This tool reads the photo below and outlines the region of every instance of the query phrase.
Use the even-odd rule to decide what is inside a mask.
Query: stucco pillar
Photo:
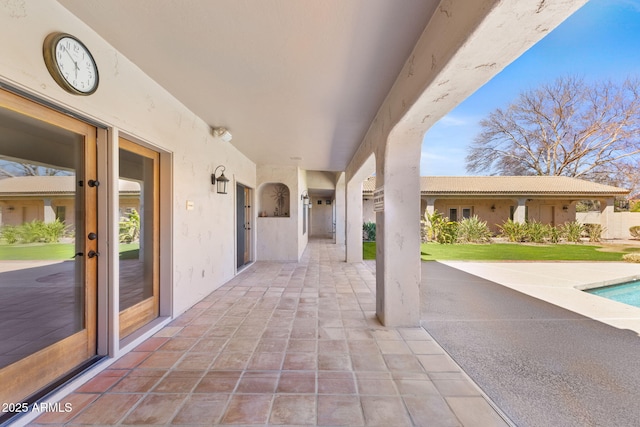
[[[378,188],[382,187],[384,192],[384,206],[382,211],[377,212],[376,295],[377,301],[376,310],[379,320],[386,326],[394,327],[403,326],[419,326],[420,316],[420,286],[421,276],[420,253],[420,222],[416,214],[420,208],[420,187],[419,164],[421,144],[421,135],[400,135],[396,140],[390,137],[384,159],[383,183],[377,184]]]
[[[600,201],[601,216],[601,224],[604,230],[603,231],[602,238],[607,239],[611,239],[615,237],[614,222],[614,216],[615,212],[614,205],[615,201],[614,198],[608,198]]]
[[[42,201],[44,201],[44,213],[43,217],[44,223],[51,223],[55,221],[56,217],[55,212],[51,204],[51,200],[50,198],[46,198]]]
[[[516,222],[520,223],[524,223],[526,220],[526,198],[519,198],[516,200],[517,204],[515,208],[513,221]]]
[[[430,197],[426,199],[426,210],[423,214],[424,219],[428,221],[429,216],[433,215],[435,211],[435,204],[436,198]]]
[[[346,262],[355,262],[362,261],[362,188],[363,180],[358,176],[354,176],[346,185]]]
[[[338,245],[344,245],[346,241],[346,177],[344,172],[339,174],[336,184],[335,195],[335,229],[336,233],[335,238],[335,243]]]

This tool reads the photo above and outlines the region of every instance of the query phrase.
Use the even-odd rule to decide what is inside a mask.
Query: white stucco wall
[[[169,179],[170,187],[163,190],[162,197],[172,197],[162,205],[169,210],[173,220],[170,231],[173,248],[163,247],[163,262],[172,261],[173,314],[179,314],[235,275],[234,226],[235,208],[233,194],[221,195],[216,193],[210,183],[210,175],[216,166],[222,164],[226,166],[225,175],[230,179],[229,188],[234,188],[236,179],[255,188],[256,178],[256,166],[229,143],[225,143],[211,136],[209,125],[196,116],[84,24],[53,0],[40,0],[28,2],[0,2],[0,36],[4,41],[0,58],[0,82],[92,119],[110,129],[113,134],[120,134],[154,147],[168,156],[171,170],[161,172],[171,174]],[[53,31],[68,32],[81,39],[91,51],[99,67],[100,86],[95,94],[87,97],[74,96],[65,92],[55,83],[45,67],[42,55],[42,44],[46,36]],[[193,202],[194,210],[186,210],[187,201]],[[107,184],[107,176],[100,176],[99,180]],[[99,168],[105,172],[109,166]]]

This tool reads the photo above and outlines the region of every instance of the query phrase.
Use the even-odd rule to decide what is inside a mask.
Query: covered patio
[[[74,425],[79,424],[128,425],[349,425],[420,426],[429,425],[504,426],[508,424],[472,382],[423,328],[383,327],[375,316],[375,275],[365,263],[344,263],[344,248],[326,240],[311,240],[300,261],[294,263],[258,262],[220,288],[92,378],[71,393],[58,399],[61,405],[72,404],[73,411],[43,414],[30,425]]]

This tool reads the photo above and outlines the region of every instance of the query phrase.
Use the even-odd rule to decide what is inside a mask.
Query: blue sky
[[[591,0],[548,35],[432,127],[424,137],[421,162],[421,175],[466,175],[465,160],[468,146],[480,130],[478,123],[493,110],[505,107],[516,99],[519,94],[545,83],[553,82],[558,77],[570,75],[590,79],[621,81],[630,76],[640,76],[640,0]]]

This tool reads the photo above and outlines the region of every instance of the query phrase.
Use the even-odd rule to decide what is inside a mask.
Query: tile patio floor
[[[344,263],[344,248],[323,240],[311,240],[300,263],[258,262],[214,292],[60,402],[72,404],[73,411],[66,413],[47,413],[34,420],[30,425],[263,425],[382,426],[503,426],[507,425],[468,378],[422,328],[389,328],[381,326],[375,316],[375,275],[364,263]]]

